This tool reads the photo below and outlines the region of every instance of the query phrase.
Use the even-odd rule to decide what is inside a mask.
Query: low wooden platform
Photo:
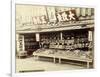
[[[62,59],[64,59],[74,61],[86,62],[87,64],[87,68],[90,68],[90,63],[94,62],[93,61],[92,59],[87,58],[83,58],[79,57],[69,56],[65,54],[66,55],[62,54],[64,55],[60,54],[51,54],[37,53],[33,53],[35,61],[36,60],[38,60],[40,56],[41,57],[48,57],[52,58],[54,63],[56,63],[56,59],[58,59],[58,63],[62,63]]]

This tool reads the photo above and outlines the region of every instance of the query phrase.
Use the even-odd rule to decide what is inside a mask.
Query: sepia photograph
[[[94,8],[86,7],[76,7],[60,6],[42,5],[24,4],[16,4],[15,7],[15,32],[15,50],[15,69],[16,73],[20,73],[37,72],[53,71],[72,70],[93,69],[95,66],[94,60],[95,62],[94,55],[94,23],[94,13],[95,9]]]

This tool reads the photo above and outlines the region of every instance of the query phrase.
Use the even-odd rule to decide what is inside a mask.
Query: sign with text
[[[40,37],[39,33],[36,33],[36,40],[37,42],[40,41]]]
[[[56,15],[55,7],[50,7],[52,6],[48,7],[47,6],[47,11],[48,15],[47,13],[49,21],[50,22],[55,22],[57,20]]]
[[[89,41],[93,41],[93,38],[92,31],[88,31],[88,39]]]
[[[41,16],[33,17],[33,23],[36,24],[46,24],[47,23],[46,16],[44,15]]]
[[[58,21],[58,22],[65,21],[71,21],[78,20],[76,15],[76,11],[74,10],[68,10],[70,11],[66,11],[60,12],[56,14]]]
[[[49,16],[48,19],[49,19],[49,22],[53,22],[53,21],[55,22],[56,20],[57,22],[64,22],[64,21],[75,21],[78,20],[77,16],[76,16],[76,11],[75,10],[62,11],[62,12],[52,12],[56,10],[54,8],[51,8],[50,6],[49,11],[48,11],[48,15]],[[33,17],[33,22],[34,24],[47,24],[48,23],[48,21],[45,15],[42,15],[42,16]],[[51,13],[50,10],[51,10]],[[51,9],[52,9],[52,10]],[[51,16],[51,17],[50,17]]]

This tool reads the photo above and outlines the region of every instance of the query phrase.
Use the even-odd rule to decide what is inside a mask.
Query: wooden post
[[[87,62],[87,70],[89,67],[89,62]]]
[[[56,63],[56,59],[57,58],[53,57],[53,62]]]
[[[94,31],[92,31],[92,35],[93,41],[92,42],[93,46],[92,49],[93,61],[93,69],[94,67]]]
[[[16,50],[18,53],[20,49],[19,48],[19,34],[16,34]]]
[[[63,36],[61,31],[60,34],[60,40],[63,40]]]
[[[91,30],[87,33],[90,33],[88,35],[88,39],[91,43],[92,44],[92,48],[90,49],[92,54],[93,64],[93,68],[94,66],[94,32],[95,31]]]
[[[61,58],[59,58],[59,62],[61,65]]]
[[[25,45],[24,40],[24,35],[20,35],[19,33],[18,38],[18,42],[19,46],[18,47],[18,51],[24,51],[25,50],[25,46],[24,43]],[[20,48],[20,46],[21,46],[21,47]]]
[[[25,47],[24,38],[24,34],[22,37],[22,50],[25,51]]]

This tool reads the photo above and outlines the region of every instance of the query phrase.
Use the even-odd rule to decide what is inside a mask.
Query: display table
[[[71,56],[69,56],[65,54],[47,54],[40,52],[42,53],[33,53],[35,60],[39,59],[39,57],[48,57],[52,58],[54,63],[56,63],[56,59],[59,59],[59,62],[57,63],[61,63],[62,61],[62,59],[70,60],[75,61],[86,62],[87,64],[87,68],[90,68],[90,63],[92,63],[92,59],[79,57]]]

